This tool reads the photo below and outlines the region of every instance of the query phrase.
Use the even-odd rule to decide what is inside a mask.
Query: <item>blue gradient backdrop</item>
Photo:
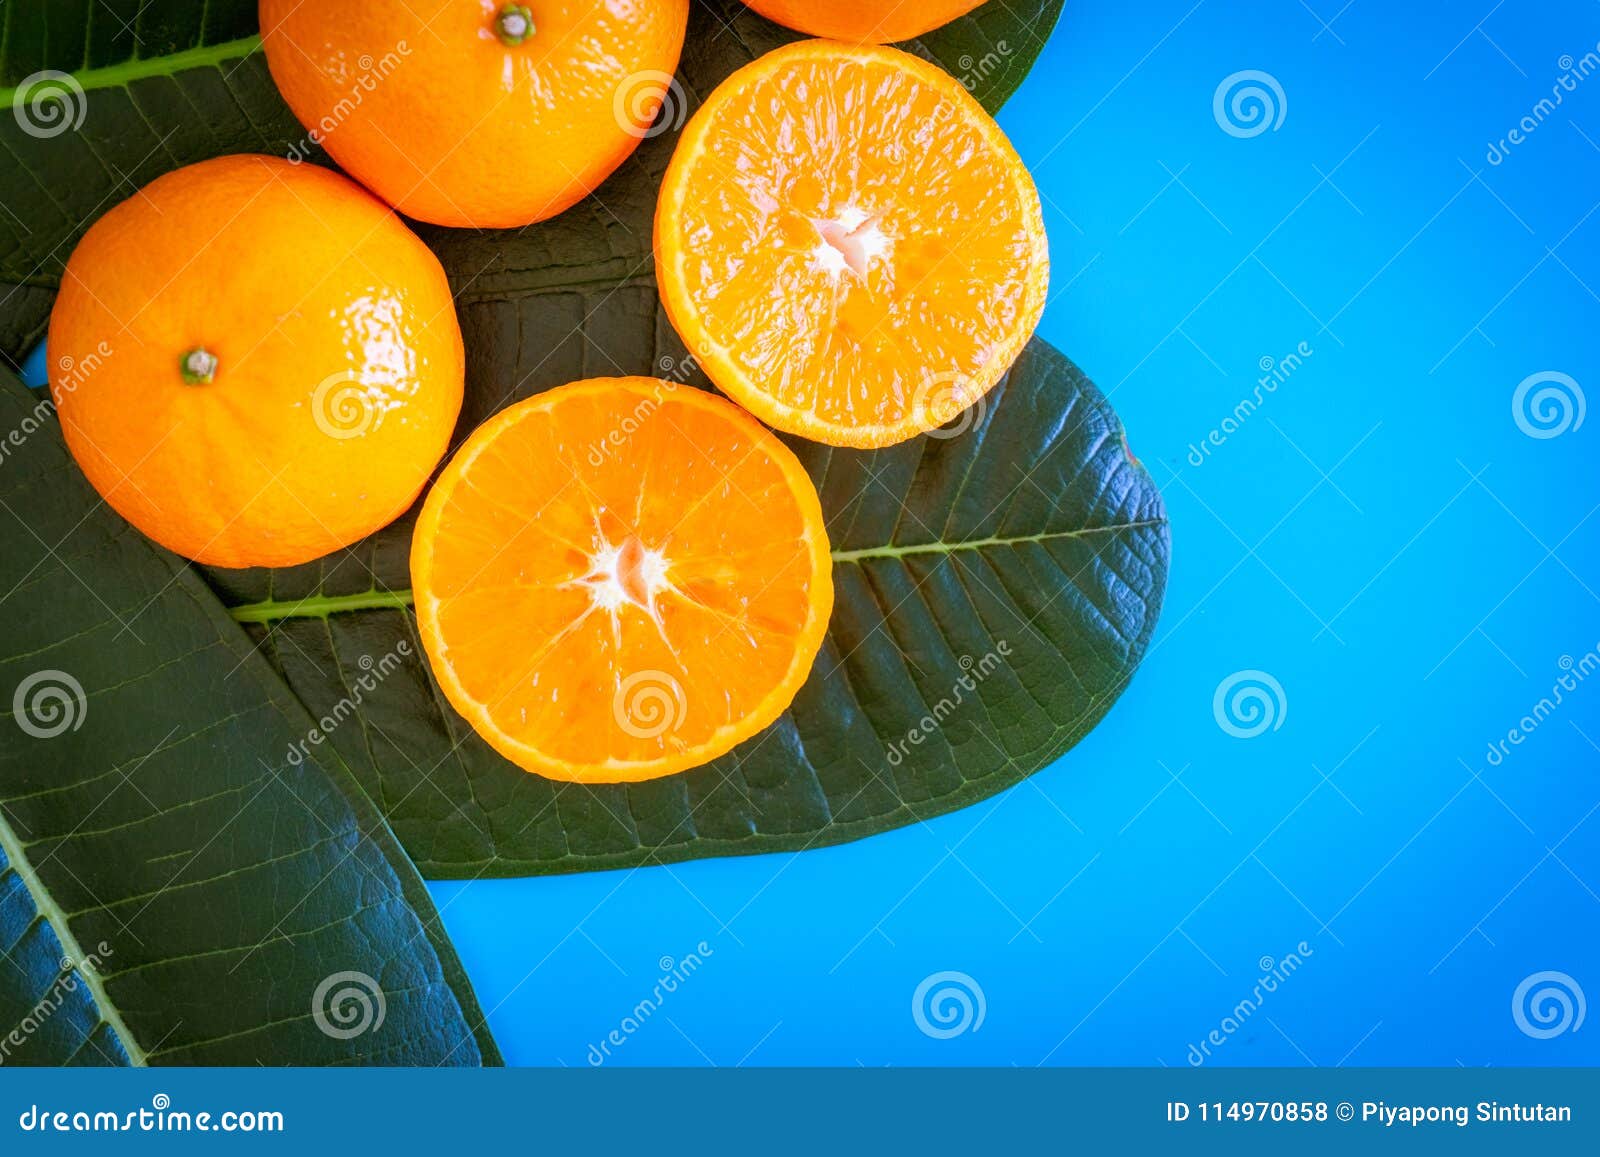
[[[1571,1065],[1600,1063],[1600,1018],[1546,1040],[1525,1036],[1512,1016],[1512,993],[1527,975],[1558,969],[1600,1000],[1600,675],[1578,688],[1497,766],[1487,750],[1551,691],[1564,656],[1580,664],[1600,646],[1600,416],[1553,438],[1528,437],[1513,419],[1512,394],[1528,375],[1558,370],[1600,398],[1600,73],[1540,115],[1533,108],[1600,43],[1600,4],[1329,0],[1070,0],[1059,28],[1001,120],[1038,179],[1051,236],[1055,275],[1042,335],[1070,354],[1111,396],[1169,504],[1175,553],[1165,615],[1141,674],[1098,731],[1055,765],[1004,795],[944,819],[841,848],[572,877],[432,886],[510,1062],[575,1065],[652,990],[661,960],[709,946],[703,967],[612,1054],[620,1064],[1177,1065],[1253,991],[1261,962],[1308,946],[1300,969],[1212,1052],[1220,1065]],[[918,1031],[910,1001],[922,978],[945,969],[968,973],[986,998],[982,1028],[942,1041]],[[1212,714],[1217,685],[1244,668],[1270,672],[1287,700],[1278,728],[1246,741],[1225,733]],[[1212,116],[1221,79],[1247,68],[1271,73],[1287,98],[1283,124],[1251,139],[1228,135]],[[1255,387],[1262,358],[1280,360],[1304,342],[1312,354],[1197,467],[1188,457]],[[1497,165],[1486,152],[1529,114],[1538,126]]]

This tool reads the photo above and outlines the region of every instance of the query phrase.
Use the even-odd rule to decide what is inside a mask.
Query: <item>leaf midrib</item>
[[[287,618],[325,618],[334,613],[374,609],[398,609],[411,606],[413,602],[412,590],[406,589],[394,591],[374,589],[343,596],[312,596],[298,600],[267,600],[229,608],[230,616],[240,623],[265,623]]]
[[[262,41],[258,35],[212,45],[197,47],[166,55],[125,61],[114,65],[78,70],[70,74],[82,90],[87,90],[127,86],[136,80],[160,76],[171,76],[188,68],[215,65],[223,61],[247,57],[260,49]],[[0,88],[0,103],[10,105],[18,92],[17,87]]]
[[[411,589],[385,590],[374,589],[343,596],[318,595],[296,600],[265,600],[229,608],[229,615],[238,622],[262,624],[296,618],[327,618],[333,614],[376,609],[403,609],[414,605],[414,595]],[[1164,520],[1148,519],[1095,527],[1012,537],[995,536],[955,542],[940,541],[902,546],[887,545],[847,551],[832,551],[831,558],[837,564],[856,564],[879,559],[897,559],[918,555],[949,555],[962,551],[1021,546],[1055,540],[1081,538],[1092,534],[1120,532],[1161,525]]]
[[[857,563],[868,560],[898,558],[914,555],[929,554],[949,555],[961,551],[1035,544],[1054,540],[1079,538],[1096,533],[1111,533],[1159,525],[1162,520],[1142,520],[1080,529],[1011,537],[996,536],[953,542],[938,541],[902,546],[888,545],[848,551],[832,551],[832,558],[835,563]]]
[[[24,844],[18,837],[0,807],[0,847],[34,902],[37,912],[55,931],[64,953],[89,990],[101,1020],[112,1029],[134,1066],[147,1066],[146,1055],[108,996],[98,975],[72,930],[64,912],[44,886],[26,853]]]

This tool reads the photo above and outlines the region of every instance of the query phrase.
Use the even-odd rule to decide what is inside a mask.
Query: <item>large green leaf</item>
[[[315,564],[287,571],[206,573],[295,695],[319,718],[349,699],[361,655],[387,654],[404,641],[412,654],[330,738],[427,875],[556,872],[840,842],[950,810],[1002,789],[1056,758],[1095,724],[1132,675],[1153,629],[1165,581],[1168,541],[1159,496],[1127,451],[1105,400],[1062,355],[1036,341],[967,433],[866,454],[795,443],[821,489],[837,554],[838,603],[829,639],[812,678],[789,713],[766,733],[709,767],[653,784],[612,788],[562,787],[515,770],[484,745],[445,704],[421,659],[406,588],[410,519]],[[463,432],[511,401],[572,379],[601,373],[681,373],[685,353],[658,306],[649,251],[656,188],[674,142],[670,131],[650,140],[596,195],[555,220],[512,233],[422,229],[452,275],[469,353]],[[992,108],[1014,86],[1059,12],[1059,0],[1023,4],[998,0],[916,48],[975,78],[975,88]],[[734,68],[791,36],[727,0],[697,5],[680,78],[691,106]],[[257,60],[233,66],[231,87]],[[258,110],[250,123],[279,123]]]
[[[43,68],[69,72],[84,91],[68,114],[77,127],[48,136],[27,132],[23,114],[0,119],[0,355],[15,364],[43,334],[53,293],[73,243],[99,214],[163,172],[216,155],[247,150],[284,155],[294,148],[317,154],[273,86],[256,33],[256,0],[211,0],[198,13],[192,0],[90,0],[69,6],[57,0],[3,0],[0,11],[0,106],[17,103],[21,83]],[[556,220],[525,231],[518,262],[500,262],[501,234],[426,230],[428,239],[441,247],[458,284],[529,292],[613,275],[595,264],[603,257],[614,270],[648,271],[654,191],[678,134],[670,130],[652,139],[593,196]],[[992,0],[970,14],[904,47],[948,68],[991,110],[997,110],[1023,79],[1058,18],[1064,0]],[[736,68],[798,35],[763,20],[735,0],[695,0],[679,79],[691,107]],[[685,102],[673,101],[666,116],[678,125]],[[62,123],[41,113],[34,120],[52,131]]]
[[[499,1059],[482,1015],[423,885],[386,823],[333,752],[303,743],[314,722],[231,621],[193,570],[144,540],[99,501],[68,456],[48,406],[0,370],[0,426],[8,435],[0,465],[0,992],[0,1063],[307,1064],[333,1063],[472,1064]]]
[[[961,807],[1009,786],[1054,760],[1099,721],[1133,674],[1155,626],[1168,568],[1168,533],[1161,500],[1103,397],[1063,355],[1036,340],[960,432],[865,454],[789,439],[819,487],[834,549],[836,601],[830,633],[808,682],[780,722],[709,766],[649,784],[600,788],[557,784],[516,770],[476,737],[445,704],[422,658],[406,588],[409,523],[392,527],[359,550],[290,572],[214,572],[214,581],[296,694],[319,716],[345,696],[354,656],[385,651],[405,639],[415,657],[363,702],[362,725],[333,732],[332,742],[386,810],[399,838],[428,876],[563,872],[727,854],[799,849],[857,838]],[[556,331],[547,315],[519,330],[512,306],[482,304],[478,341],[498,353],[508,382],[521,364],[536,366],[517,396],[582,375],[592,329],[570,344],[542,340]],[[653,308],[641,287],[632,306],[603,310],[608,359],[622,372],[647,372],[661,350],[648,339]]]

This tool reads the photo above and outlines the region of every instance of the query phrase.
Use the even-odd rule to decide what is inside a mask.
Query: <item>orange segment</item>
[[[410,563],[421,637],[440,684],[453,705],[491,745],[517,765],[550,778],[583,782],[638,782],[708,763],[780,716],[806,678],[823,639],[832,605],[831,561],[818,494],[794,454],[748,415],[716,396],[655,379],[627,378],[575,382],[509,408],[476,430],[445,469],[423,505]]]
[[[1030,337],[1045,305],[1049,260],[1039,200],[1030,176],[998,126],[952,76],[896,49],[810,40],[778,49],[736,73],[715,90],[685,130],[664,180],[656,221],[658,279],[668,316],[715,383],[735,400],[780,429],[839,446],[875,447],[896,443],[948,422],[997,383]]]

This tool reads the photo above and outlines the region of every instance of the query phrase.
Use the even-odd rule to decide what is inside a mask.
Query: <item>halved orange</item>
[[[713,381],[732,398],[778,429],[840,446],[877,447],[899,442],[949,422],[996,384],[1032,335],[1045,305],[1049,261],[1039,197],[1027,170],[999,127],[954,77],[898,49],[806,40],[780,48],[735,73],[713,92],[683,132],[660,194],[655,229],[658,283],[670,319]]]
[[[832,606],[831,558],[816,488],[792,452],[748,415],[714,395],[654,378],[577,381],[510,407],[477,429],[446,467],[425,502],[414,536],[411,569],[420,634],[437,679],[452,704],[495,749],[522,768],[556,779],[590,783],[639,781],[671,774],[712,760],[776,720],[803,684],[821,644]]]

